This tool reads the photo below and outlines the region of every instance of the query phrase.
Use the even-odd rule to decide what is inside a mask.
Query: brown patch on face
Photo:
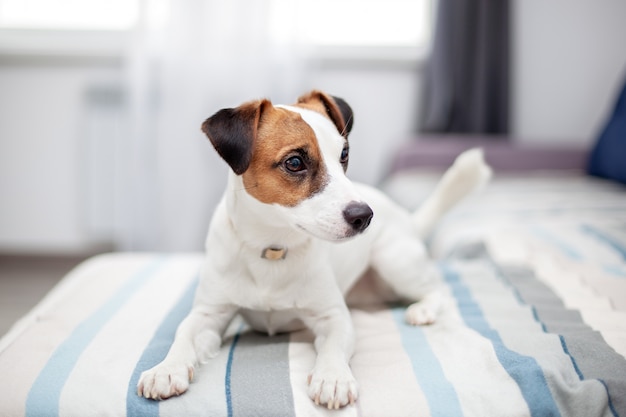
[[[299,114],[282,108],[270,107],[263,112],[260,120],[251,161],[249,167],[242,175],[243,183],[248,193],[263,203],[287,206],[294,206],[307,199],[319,192],[325,187],[327,180],[327,174],[315,134],[312,129],[302,118]],[[298,160],[303,164],[297,167]]]

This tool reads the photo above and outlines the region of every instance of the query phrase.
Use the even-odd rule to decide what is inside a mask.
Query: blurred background
[[[379,183],[389,168],[390,158],[399,146],[424,132],[481,133],[523,142],[590,146],[613,104],[626,68],[626,3],[622,0],[495,0],[489,1],[403,0],[0,0],[0,254],[37,254],[81,256],[108,250],[201,251],[209,220],[224,187],[227,169],[198,128],[204,119],[220,109],[262,96],[287,105],[310,88],[322,89],[347,100],[355,110],[355,125],[351,138],[350,178],[372,184]]]

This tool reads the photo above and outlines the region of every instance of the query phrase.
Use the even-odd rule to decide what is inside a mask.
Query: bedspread
[[[498,179],[462,207],[454,210],[428,240],[433,256],[437,260],[444,285],[445,306],[436,324],[415,328],[404,323],[402,304],[374,303],[351,308],[356,334],[356,349],[351,364],[360,389],[357,404],[334,412],[315,405],[306,395],[306,379],[315,358],[312,333],[303,331],[269,337],[249,330],[239,317],[230,324],[219,356],[198,368],[188,393],[159,403],[136,396],[136,384],[140,373],[162,360],[171,343],[177,326],[192,305],[202,254],[100,254],[75,269],[0,341],[0,416],[374,416],[626,416],[626,193],[622,187],[578,176],[548,177],[539,175]],[[434,183],[434,177],[420,174],[396,175],[384,188],[406,206],[416,206]]]

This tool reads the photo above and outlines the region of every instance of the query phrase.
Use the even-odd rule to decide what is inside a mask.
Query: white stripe
[[[540,323],[536,321],[529,306],[521,303],[515,296],[511,288],[507,286],[494,275],[491,268],[486,263],[476,263],[475,268],[466,263],[461,270],[464,272],[464,281],[483,311],[485,318],[493,329],[497,331],[506,347],[520,354],[534,358],[543,371],[554,401],[563,415],[578,415],[588,412],[589,408],[579,407],[576,400],[584,400],[587,405],[590,398],[601,398],[606,395],[604,387],[595,381],[580,381],[579,377],[572,365],[570,357],[564,352],[558,336],[544,332]],[[580,390],[578,394],[573,393]]]
[[[126,399],[128,384],[136,364],[164,317],[198,274],[201,256],[179,256],[168,258],[168,261],[145,286],[132,297],[101,330],[82,354],[64,387],[60,400],[59,409],[61,415],[124,415],[126,411]],[[94,404],[108,409],[94,409]],[[123,273],[123,269],[109,272]],[[93,401],[107,397],[107,401]]]
[[[623,335],[624,326],[619,325],[626,322],[624,318],[626,313],[622,311],[616,311],[612,299],[620,296],[626,286],[622,280],[604,272],[594,260],[590,259],[582,262],[564,257],[558,249],[537,240],[533,240],[531,236],[520,234],[519,242],[524,241],[526,255],[522,262],[517,263],[533,269],[538,279],[546,284],[562,301],[567,308],[579,310],[585,323],[601,333],[607,343],[623,356],[626,356],[626,339]],[[498,262],[502,262],[505,257],[507,236],[503,235],[492,234],[487,242],[490,252]]]
[[[359,385],[359,400],[357,404],[362,416],[392,416],[409,415],[430,416],[430,411],[427,399],[420,386],[413,371],[413,364],[403,345],[399,329],[390,310],[383,305],[379,308],[368,311],[353,309],[352,315],[357,337],[356,352],[352,361],[352,369]]]
[[[508,415],[515,409],[515,415],[529,415],[530,413],[519,387],[502,365],[495,352],[491,341],[486,339],[476,332],[465,325],[451,294],[447,292],[442,313],[438,318],[435,325],[424,327],[424,332],[447,378],[455,388],[465,416],[501,416]],[[462,273],[463,268],[457,270]],[[506,401],[500,400],[506,397]]]
[[[313,338],[311,333],[307,331],[300,331],[291,334],[289,346],[290,380],[292,387],[294,406],[296,415],[311,416],[321,407],[315,405],[312,400],[308,397],[306,390],[307,386],[307,378],[314,365],[316,354],[313,344]]]
[[[15,415],[24,415],[27,396],[31,387],[51,355],[81,321],[92,314],[122,285],[128,277],[133,275],[149,261],[150,256],[133,256],[117,255],[102,255],[88,260],[72,271],[26,316],[7,338],[3,338],[0,350],[0,375],[14,375],[12,380],[0,379],[0,389],[4,397],[12,399],[11,405],[15,407]],[[20,369],[19,373],[14,373],[16,368]]]

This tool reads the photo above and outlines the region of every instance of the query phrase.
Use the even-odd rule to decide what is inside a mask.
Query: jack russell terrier
[[[335,409],[352,403],[357,399],[357,384],[349,365],[354,346],[354,332],[345,296],[366,271],[371,270],[401,299],[413,302],[406,311],[406,322],[416,325],[433,323],[441,304],[438,269],[428,256],[422,239],[443,213],[488,180],[491,172],[477,148],[463,153],[446,172],[434,192],[415,214],[410,214],[373,188],[351,182],[345,175],[349,159],[348,135],[353,125],[352,109],[344,100],[313,90],[290,106],[275,106],[268,100],[251,101],[236,108],[222,109],[203,123],[202,130],[231,169],[225,193],[213,216],[206,241],[206,256],[192,310],[179,326],[169,353],[161,363],[142,373],[137,389],[140,396],[160,400],[184,393],[193,377],[195,366],[218,355],[225,329],[236,314],[240,313],[252,328],[272,334],[308,328],[315,334],[316,362],[308,377],[308,395],[316,403]]]

